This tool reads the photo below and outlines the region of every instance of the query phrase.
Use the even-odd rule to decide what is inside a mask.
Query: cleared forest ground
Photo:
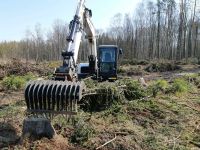
[[[95,149],[107,142],[113,139],[114,140],[101,148],[102,149],[174,149],[189,149],[200,149],[200,93],[199,84],[200,78],[198,65],[181,65],[179,70],[159,72],[148,72],[144,70],[149,66],[137,66],[127,65],[119,69],[119,82],[115,83],[99,83],[89,80],[85,81],[89,88],[106,86],[116,87],[116,85],[122,85],[126,83],[125,79],[131,80],[137,80],[132,83],[136,84],[139,77],[143,76],[146,80],[149,88],[140,86],[137,84],[138,88],[134,90],[138,93],[132,93],[122,94],[117,91],[116,95],[125,95],[126,98],[120,98],[120,101],[113,102],[112,104],[100,110],[92,110],[87,107],[79,111],[74,122],[68,123],[64,117],[60,116],[56,117],[52,122],[57,133],[54,139],[43,138],[39,140],[31,139],[21,139],[22,124],[26,114],[26,108],[23,96],[23,87],[20,89],[7,89],[2,85],[4,76],[2,79],[0,97],[0,148],[17,149],[89,149]],[[189,86],[185,89],[180,87],[179,91],[173,92],[169,92],[175,84],[180,82],[180,78],[185,81],[182,85],[186,82]],[[31,68],[35,68],[33,72],[38,75],[34,78],[50,76],[50,72],[46,73],[34,71],[44,65],[35,66],[34,64]],[[45,64],[45,66],[49,66],[50,69],[43,70],[51,70],[54,66],[54,64]],[[141,98],[134,97],[132,94],[136,94],[141,95]],[[153,91],[153,95],[148,92],[149,89]]]

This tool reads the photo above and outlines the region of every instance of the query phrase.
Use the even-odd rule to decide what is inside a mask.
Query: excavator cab
[[[119,50],[117,46],[113,45],[102,45],[98,47],[98,77],[102,80],[108,80],[112,81],[117,80],[117,62],[119,53],[121,53],[121,49]]]

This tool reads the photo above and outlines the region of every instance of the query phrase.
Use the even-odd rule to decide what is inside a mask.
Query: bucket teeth
[[[54,81],[46,80],[38,80],[34,81],[30,81],[27,85],[25,89],[25,99],[28,111],[30,112],[37,113],[54,113],[54,112],[58,113],[60,112],[61,114],[66,112],[76,112],[77,110],[77,103],[82,97],[82,93],[85,89],[85,86],[83,82]]]

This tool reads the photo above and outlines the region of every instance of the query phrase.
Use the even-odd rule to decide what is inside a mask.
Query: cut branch
[[[110,140],[102,145],[96,148],[96,150],[100,149],[110,143],[114,141],[116,138],[117,137],[115,133],[115,137],[111,140]]]

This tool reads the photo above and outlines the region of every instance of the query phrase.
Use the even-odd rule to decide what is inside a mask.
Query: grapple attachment
[[[82,98],[82,92],[85,91],[85,86],[84,82],[78,82],[62,81],[42,80],[36,80],[34,81],[30,81],[27,85],[25,89],[25,99],[27,107],[27,111],[36,114],[60,114],[75,115],[77,112],[77,105],[78,101]]]

